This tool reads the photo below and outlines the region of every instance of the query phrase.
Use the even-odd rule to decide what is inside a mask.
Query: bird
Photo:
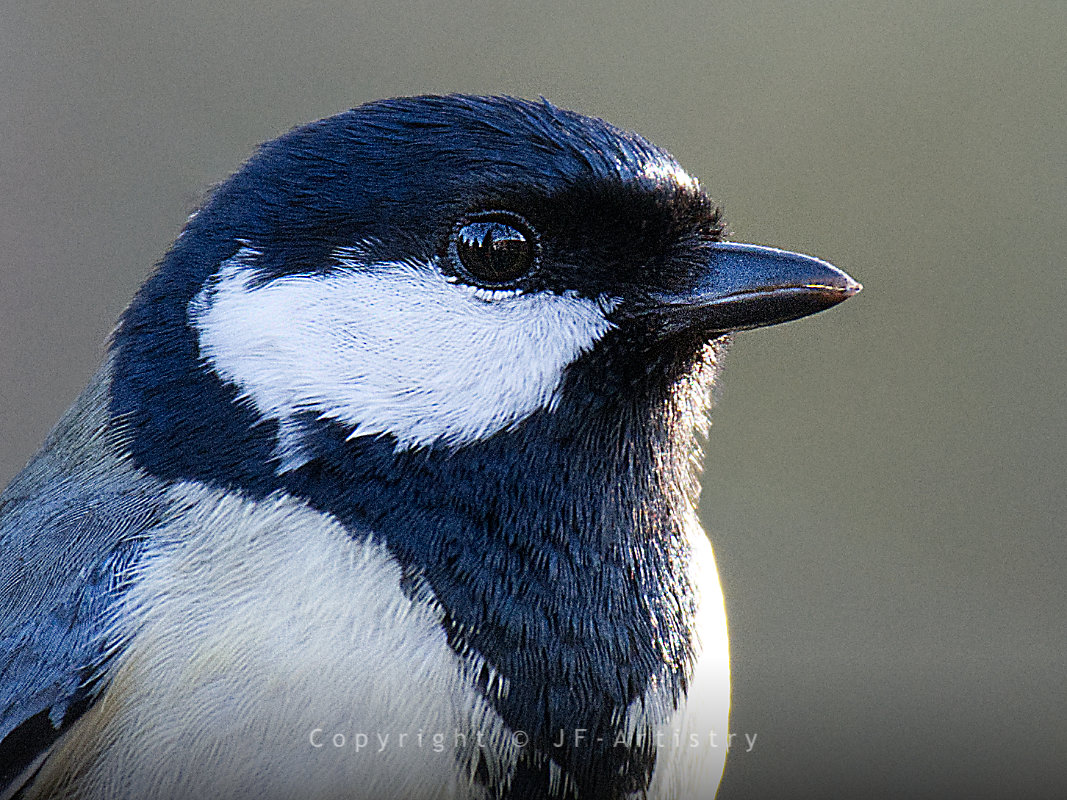
[[[447,798],[713,798],[725,766],[730,684],[726,615],[712,548],[696,512],[712,385],[734,333],[797,319],[837,305],[862,287],[820,258],[730,240],[722,209],[668,153],[637,134],[541,100],[455,94],[378,100],[292,130],[265,144],[204,200],[121,316],[96,376],[0,498],[0,776],[6,797],[96,800]]]

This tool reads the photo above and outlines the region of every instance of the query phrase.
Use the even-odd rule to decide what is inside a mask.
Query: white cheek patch
[[[256,286],[255,258],[260,254],[247,245],[222,265],[217,278],[190,303],[190,322],[198,332],[201,355],[222,378],[237,385],[263,416],[280,420],[279,453],[284,471],[304,463],[297,425],[287,423],[296,412],[311,411],[349,427],[352,436],[390,434],[405,448],[436,443],[458,446],[489,436],[550,405],[566,367],[595,344],[613,326],[605,317],[613,302],[567,295],[486,293],[449,281],[433,264],[397,262],[367,264],[356,259],[357,251],[340,251],[337,269],[325,274],[285,276]]]

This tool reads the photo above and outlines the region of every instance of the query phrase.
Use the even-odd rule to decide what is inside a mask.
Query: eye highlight
[[[454,229],[449,249],[450,255],[460,277],[480,287],[493,288],[511,288],[534,271],[537,265],[537,236],[526,222],[515,215],[495,213],[464,221]]]

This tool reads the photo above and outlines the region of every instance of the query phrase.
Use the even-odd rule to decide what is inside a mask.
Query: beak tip
[[[822,291],[835,298],[835,303],[844,301],[859,293],[863,288],[862,284],[840,269],[820,260],[811,259],[824,268],[824,273],[814,282],[807,284],[804,288],[816,291]]]
[[[846,273],[830,265],[826,265],[828,269],[829,275],[825,277],[821,277],[816,281],[794,288],[812,292],[814,296],[821,296],[824,302],[835,305],[848,299],[862,291],[863,286]]]

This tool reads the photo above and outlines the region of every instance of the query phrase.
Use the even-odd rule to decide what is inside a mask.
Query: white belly
[[[114,667],[108,692],[59,743],[32,788],[30,796],[175,800],[200,797],[300,800],[468,797],[469,783],[455,754],[456,737],[483,730],[481,754],[496,771],[509,756],[503,725],[464,678],[464,665],[448,645],[432,606],[410,601],[400,590],[400,568],[380,544],[354,540],[339,524],[287,496],[251,503],[188,483],[173,492],[189,511],[160,534],[164,543],[145,565],[127,600],[120,629],[130,644]]]

